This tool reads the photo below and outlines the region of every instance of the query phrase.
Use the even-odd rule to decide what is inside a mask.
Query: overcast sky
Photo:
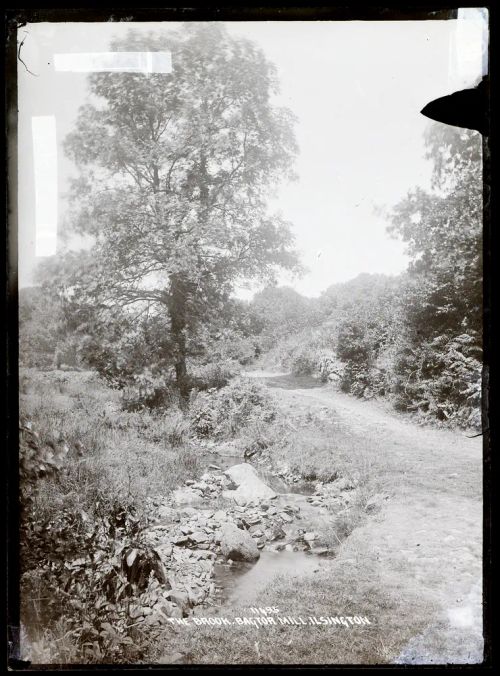
[[[431,100],[476,83],[482,74],[482,23],[469,14],[469,20],[393,22],[227,22],[229,33],[250,38],[260,45],[268,57],[277,67],[281,83],[279,103],[288,106],[298,118],[296,131],[300,152],[296,167],[299,180],[281,189],[270,205],[293,223],[297,246],[309,272],[300,280],[282,279],[306,295],[316,296],[333,282],[346,281],[361,272],[399,273],[407,266],[403,245],[387,236],[385,220],[374,213],[374,207],[395,205],[414,185],[428,186],[431,166],[423,158],[423,133],[429,121],[418,112]],[[36,203],[34,186],[32,116],[55,116],[57,151],[50,174],[57,183],[57,220],[65,218],[67,181],[74,168],[62,153],[61,142],[74,124],[79,106],[86,101],[86,74],[54,71],[54,54],[107,51],[111,38],[122,35],[133,27],[143,32],[168,30],[177,24],[83,23],[29,24],[19,30],[19,40],[25,39],[19,64],[19,270],[21,287],[31,284],[35,261]],[[38,192],[38,205],[44,197]]]

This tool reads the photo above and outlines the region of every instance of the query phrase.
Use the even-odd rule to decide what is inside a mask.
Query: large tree
[[[278,89],[275,69],[252,42],[230,37],[220,24],[189,24],[160,38],[130,33],[125,40],[112,43],[112,51],[172,51],[173,73],[167,74],[94,73],[89,78],[91,102],[81,108],[75,130],[66,138],[65,149],[81,171],[71,190],[74,203],[72,229],[92,238],[93,246],[84,266],[76,265],[74,257],[66,269],[66,284],[71,286],[73,296],[105,313],[118,306],[132,312],[146,311],[165,318],[170,337],[171,361],[182,396],[189,392],[187,361],[199,325],[221,310],[236,284],[252,279],[272,279],[279,268],[293,269],[297,264],[290,227],[280,216],[268,214],[267,199],[280,180],[293,178],[292,165],[296,150],[291,113],[273,104],[272,95]]]

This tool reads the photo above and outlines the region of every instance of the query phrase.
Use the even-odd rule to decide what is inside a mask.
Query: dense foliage
[[[219,390],[213,389],[195,394],[192,399],[190,414],[194,431],[200,437],[231,438],[241,432],[243,428],[253,423],[263,423],[272,421],[276,415],[276,410],[272,398],[261,385],[254,382],[235,379],[227,386]]]
[[[325,380],[336,380],[344,391],[361,397],[388,396],[399,410],[416,412],[427,419],[480,428],[482,336],[482,182],[481,137],[473,132],[433,124],[426,136],[427,157],[433,161],[434,170],[431,192],[417,188],[392,209],[389,232],[406,242],[410,262],[407,272],[397,277],[362,274],[349,282],[330,286],[318,300],[293,297],[289,290],[274,290],[267,298],[274,298],[277,320],[270,355],[283,367],[299,375],[314,374]],[[288,316],[295,327],[294,333],[278,328],[287,326]],[[260,312],[266,307],[260,297],[253,301]]]
[[[149,412],[126,412],[121,410],[119,393],[104,386],[104,382],[91,372],[32,371],[21,373],[20,469],[21,511],[20,531],[21,615],[25,635],[22,647],[30,659],[40,663],[71,663],[128,662],[142,659],[167,617],[177,612],[165,598],[165,572],[160,564],[157,552],[142,540],[142,530],[148,523],[147,496],[166,494],[198,471],[198,456],[185,444],[189,426],[178,410],[155,417]],[[142,608],[147,608],[148,622],[138,627],[137,616]]]
[[[404,340],[397,352],[394,369],[398,379],[395,389],[399,406],[404,409],[418,410],[432,417],[478,426],[480,422],[482,337],[482,182],[481,137],[476,133],[437,125],[431,128],[427,136],[428,155],[434,162],[434,192],[428,193],[415,189],[395,208],[390,232],[406,241],[411,259],[403,306]]]

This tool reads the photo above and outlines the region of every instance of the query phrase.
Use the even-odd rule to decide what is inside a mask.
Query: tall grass
[[[176,487],[201,472],[200,458],[189,438],[189,428],[180,410],[174,408],[162,413],[123,411],[119,393],[106,387],[99,377],[90,372],[37,372],[33,370],[21,373],[20,412],[22,417],[30,421],[43,445],[58,445],[63,439],[69,448],[64,466],[56,475],[38,480],[30,505],[23,518],[26,533],[35,535],[31,543],[23,542],[21,562],[22,574],[21,609],[26,641],[31,647],[31,658],[63,663],[72,662],[106,661],[109,656],[84,649],[75,638],[74,625],[75,617],[70,606],[59,601],[65,590],[60,589],[52,572],[64,569],[65,560],[74,557],[74,545],[78,546],[80,534],[76,525],[72,536],[70,526],[68,546],[59,539],[58,528],[74,519],[95,525],[110,517],[114,509],[121,509],[143,523],[146,518],[146,499],[151,496],[166,496]],[[47,540],[38,540],[36,534],[46,531],[47,525],[54,532],[53,551],[49,556],[45,549]],[[128,656],[133,662],[148,642],[143,636],[139,642],[131,642]],[[45,569],[57,549],[55,568]]]

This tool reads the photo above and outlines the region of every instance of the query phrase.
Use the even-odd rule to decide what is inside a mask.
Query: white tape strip
[[[33,160],[35,192],[35,204],[36,208],[35,215],[35,256],[48,256],[56,254],[57,243],[58,194],[57,165],[56,123],[55,116],[32,116]]]
[[[489,39],[488,26],[488,8],[475,7],[477,8],[459,8],[457,14],[456,28],[450,45],[451,51],[450,69],[452,77],[457,79],[457,88],[474,86],[482,76],[487,74],[488,68],[488,43]]]
[[[54,55],[54,66],[56,71],[67,72],[125,72],[149,74],[154,73],[172,73],[171,52],[97,52],[95,53],[67,53]]]

